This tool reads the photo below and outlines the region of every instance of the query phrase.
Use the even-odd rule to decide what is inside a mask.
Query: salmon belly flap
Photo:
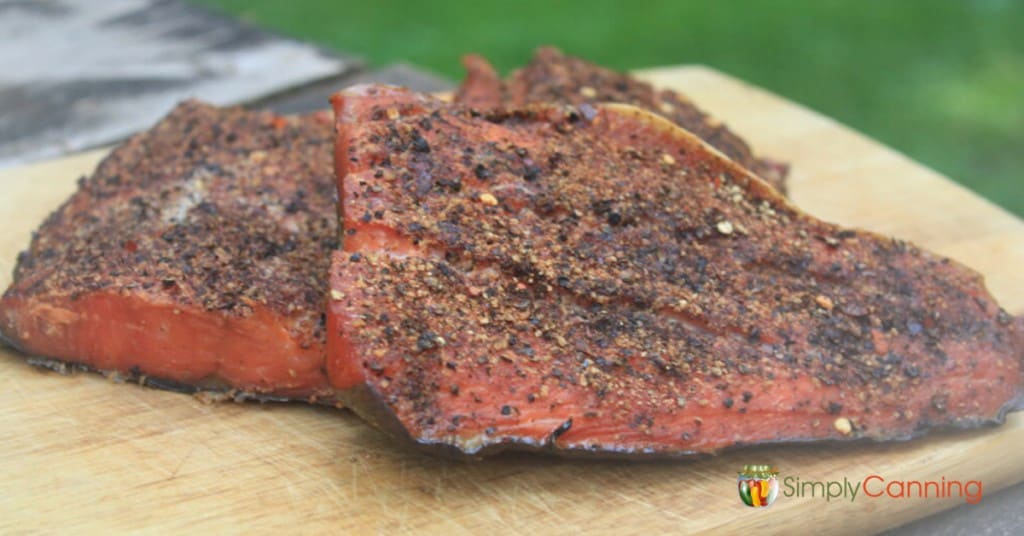
[[[1012,317],[998,306],[975,271],[901,241],[821,222],[795,209],[773,188],[691,134],[661,118],[628,105],[535,106],[513,111],[475,111],[384,86],[359,86],[335,95],[342,247],[331,263],[327,331],[327,370],[331,387],[345,404],[382,429],[427,448],[470,457],[510,449],[648,457],[710,452],[734,445],[815,440],[906,439],[933,427],[969,427],[1001,421],[1021,390],[1022,341]]]
[[[537,49],[529,64],[516,70],[504,81],[485,59],[476,55],[467,55],[462,60],[468,74],[455,93],[455,102],[481,109],[504,107],[517,108],[532,103],[565,104],[578,106],[586,104],[619,103],[633,105],[663,116],[699,137],[782,192],[786,192],[786,179],[789,169],[787,164],[755,156],[746,141],[721,122],[703,111],[685,95],[667,89],[661,90],[628,74],[615,71],[566,54],[554,47],[542,47]]]
[[[156,126],[119,146],[100,164],[93,175],[80,181],[78,191],[42,224],[16,266],[13,281],[0,302],[0,331],[13,346],[62,366],[68,363],[184,391],[230,391],[242,396],[328,401],[331,397],[324,369],[324,314],[330,252],[337,247],[336,191],[332,166],[333,128],[328,113],[292,118],[190,102],[180,105]]]

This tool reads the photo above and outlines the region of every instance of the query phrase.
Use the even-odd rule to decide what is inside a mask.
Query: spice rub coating
[[[19,256],[12,283],[0,302],[0,331],[23,351],[126,376],[145,376],[210,389],[230,389],[281,397],[309,398],[327,394],[323,360],[326,278],[330,253],[337,245],[336,193],[332,163],[333,127],[328,113],[293,118],[236,109],[223,109],[193,101],[181,104],[154,127],[121,144],[37,230],[28,249]]]
[[[661,456],[713,451],[738,444],[867,438],[882,440],[910,438],[932,427],[968,427],[1000,421],[1021,389],[1022,340],[1010,317],[987,292],[977,272],[904,242],[819,221],[793,208],[773,189],[682,129],[639,109],[614,104],[589,108],[541,106],[514,112],[478,112],[444,105],[402,90],[374,86],[353,88],[334,97],[339,133],[337,155],[344,248],[334,256],[328,317],[328,375],[343,402],[380,427],[425,446],[456,454],[480,455],[508,448],[608,455]]]
[[[701,110],[686,96],[671,90],[657,90],[649,84],[623,73],[614,71],[566,54],[553,47],[542,47],[537,49],[531,62],[502,81],[492,66],[482,56],[468,55],[462,59],[468,74],[455,95],[455,101],[479,109],[500,107],[517,108],[533,103],[572,104],[622,103],[636,106],[663,116],[696,135],[785,194],[788,165],[763,158],[755,157],[747,143],[723,124]]]

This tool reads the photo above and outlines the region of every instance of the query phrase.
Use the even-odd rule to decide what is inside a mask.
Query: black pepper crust
[[[700,109],[686,96],[671,90],[660,90],[627,74],[614,71],[566,54],[553,47],[542,47],[537,49],[531,62],[524,67],[515,71],[504,81],[499,80],[495,70],[481,56],[466,56],[463,61],[469,74],[455,95],[455,101],[465,105],[480,108],[508,107],[515,108],[534,103],[568,104],[573,105],[608,103],[621,103],[633,105],[663,116],[696,135],[742,166],[750,170],[785,194],[789,165],[768,159],[755,157],[749,145],[729,128]]]
[[[337,97],[345,251],[333,262],[329,328],[352,350],[330,379],[348,405],[377,422],[397,422],[414,442],[474,456],[509,448],[655,456],[706,452],[733,445],[833,439],[906,439],[932,428],[965,427],[1001,421],[1021,393],[1024,341],[1010,317],[988,294],[977,272],[901,241],[818,221],[794,208],[773,188],[667,121],[630,107],[606,104],[596,108],[539,106],[524,110],[479,112],[445,105],[385,88],[359,88]]]
[[[78,191],[39,226],[28,249],[20,254],[6,297],[45,295],[81,295],[98,290],[145,292],[177,304],[199,306],[228,315],[248,316],[256,304],[293,319],[293,335],[305,345],[323,344],[322,318],[329,253],[337,244],[336,195],[331,169],[332,130],[329,118],[312,116],[300,119],[215,107],[194,101],[181,104],[152,129],[131,138],[105,158],[91,177],[80,179]]]
[[[224,109],[193,101],[181,104],[152,128],[116,147],[90,177],[81,177],[78,190],[37,229],[27,250],[19,254],[12,283],[0,300],[0,331],[8,343],[29,355],[30,363],[57,364],[63,370],[90,370],[168,390],[195,392],[218,399],[301,400],[331,404],[324,368],[326,278],[330,254],[337,246],[337,195],[332,172],[333,131],[328,113],[291,118],[236,108]]]

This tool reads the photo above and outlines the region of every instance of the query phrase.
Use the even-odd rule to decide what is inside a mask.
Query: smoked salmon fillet
[[[35,233],[28,249],[19,256],[12,283],[0,301],[0,333],[17,348],[57,368],[70,364],[138,380],[154,386],[190,391],[221,391],[244,397],[322,400],[330,395],[324,371],[324,313],[330,252],[337,246],[336,191],[332,166],[333,126],[329,113],[293,118],[185,102],[154,127],[118,146]]]
[[[735,161],[785,193],[789,165],[764,158],[755,157],[749,146],[743,139],[720,122],[702,111],[687,96],[671,90],[658,90],[649,84],[632,77],[565,54],[552,46],[537,49],[531,62],[524,67],[515,71],[505,81],[501,80],[494,68],[482,56],[468,55],[462,59],[468,74],[455,94],[455,102],[482,109],[502,107],[515,108],[532,103],[571,104],[624,103],[643,108],[663,116],[696,135]]]
[[[338,132],[336,155],[343,237],[331,267],[327,354],[328,379],[343,403],[381,429],[436,452],[475,457],[509,449],[606,456],[658,457],[711,452],[734,445],[821,440],[906,440],[934,427],[959,428],[1001,422],[1021,394],[1024,343],[1012,316],[998,306],[975,271],[905,242],[820,221],[793,207],[773,188],[693,135],[662,118],[626,105],[536,106],[524,109],[484,111],[443,104],[428,97],[385,86],[363,86],[333,96]]]

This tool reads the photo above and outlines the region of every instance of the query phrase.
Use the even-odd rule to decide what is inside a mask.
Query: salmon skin
[[[522,110],[481,112],[443,104],[424,96],[384,86],[363,86],[333,96],[338,133],[336,154],[344,246],[331,266],[327,366],[329,381],[343,403],[377,426],[430,451],[474,457],[509,449],[604,456],[659,457],[713,452],[734,445],[821,440],[905,440],[933,428],[962,428],[1001,422],[1021,390],[1024,345],[1011,316],[998,306],[975,271],[902,241],[822,222],[794,208],[773,188],[691,134],[648,112],[624,105],[537,106]]]
[[[630,104],[659,114],[695,134],[784,193],[789,165],[768,159],[755,157],[747,143],[719,121],[706,114],[684,95],[671,90],[660,90],[627,74],[617,72],[566,54],[553,47],[542,47],[537,49],[531,62],[502,81],[493,67],[482,56],[468,55],[462,59],[468,74],[456,93],[454,101],[480,109],[503,107],[516,108],[532,103],[567,104],[574,105],[605,103],[621,103]]]
[[[323,368],[325,299],[330,252],[337,247],[336,190],[332,165],[333,127],[329,113],[292,118],[190,102],[180,105],[154,127],[118,146],[36,232],[28,249],[19,256],[12,283],[0,301],[0,331],[12,345],[33,356],[30,361],[61,370],[84,367],[178,391],[227,391],[237,398],[327,400],[331,398]]]

